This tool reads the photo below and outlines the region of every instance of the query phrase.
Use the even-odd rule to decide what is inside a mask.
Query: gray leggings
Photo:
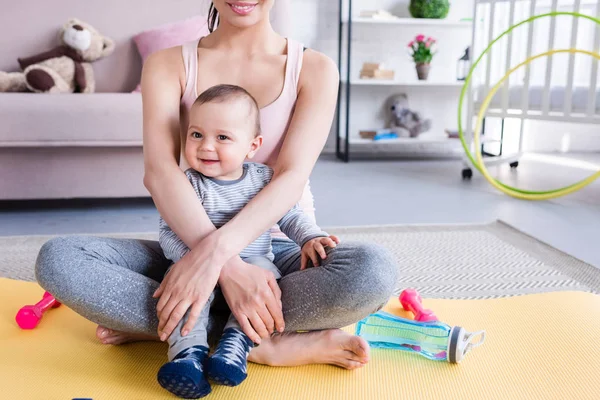
[[[157,300],[152,297],[170,264],[163,254],[158,242],[128,239],[117,239],[81,236],[53,238],[42,246],[36,262],[36,277],[39,284],[61,302],[92,322],[120,331],[157,335],[158,321],[156,313]],[[336,248],[328,250],[328,256],[321,266],[300,271],[301,250],[294,242],[283,239],[273,239],[274,263],[283,276],[279,282],[286,331],[306,331],[339,328],[354,323],[379,309],[388,301],[395,287],[397,271],[396,264],[390,253],[379,245],[343,241]],[[208,328],[209,344],[219,337],[230,313],[222,294],[217,293],[211,307]]]

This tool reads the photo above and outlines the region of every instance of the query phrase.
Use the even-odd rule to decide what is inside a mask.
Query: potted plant
[[[429,37],[425,37],[425,35],[421,34],[416,36],[414,40],[409,43],[408,46],[411,52],[411,56],[416,65],[417,74],[419,80],[426,80],[428,77],[431,62],[434,54],[433,48],[436,42],[435,38]]]
[[[449,0],[411,0],[409,7],[410,14],[415,18],[424,18],[441,19],[445,18],[448,14],[450,5]]]

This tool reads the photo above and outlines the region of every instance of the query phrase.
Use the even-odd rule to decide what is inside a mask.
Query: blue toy
[[[399,137],[397,133],[390,131],[378,131],[378,132],[373,138],[374,141],[385,140],[391,139],[395,139]]]

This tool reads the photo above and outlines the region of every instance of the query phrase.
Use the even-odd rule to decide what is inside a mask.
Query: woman
[[[277,232],[273,232],[275,261],[283,276],[278,286],[272,274],[244,262],[236,255],[263,232],[269,229],[298,201],[307,213],[313,212],[308,179],[327,138],[335,109],[339,79],[336,66],[330,59],[274,32],[268,19],[274,0],[248,0],[244,2],[214,0],[209,13],[209,26],[212,33],[198,41],[155,53],[145,63],[142,76],[144,127],[145,183],[162,217],[191,250],[163,276],[169,265],[156,242],[83,237],[52,239],[40,250],[35,275],[42,286],[81,315],[99,324],[96,335],[104,344],[118,344],[136,340],[165,340],[189,309],[189,317],[181,332],[192,326],[210,293],[218,283],[226,302],[248,336],[260,345],[252,350],[248,360],[268,365],[287,366],[315,363],[328,363],[351,369],[364,365],[369,359],[368,345],[363,339],[336,329],[355,322],[380,308],[390,298],[395,282],[396,268],[390,255],[378,246],[342,242],[330,251],[319,267],[305,268],[307,260],[301,260],[299,247]],[[271,166],[275,172],[271,183],[234,218],[218,230],[212,225],[183,172],[187,166],[179,163],[183,140],[179,127],[187,125],[187,111],[198,94],[210,87],[222,83],[234,84],[245,88],[255,97],[260,107],[264,146],[254,160]]]

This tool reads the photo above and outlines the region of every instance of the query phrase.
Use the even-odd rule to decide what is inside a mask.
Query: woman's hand
[[[204,254],[195,254],[189,252],[173,265],[154,294],[154,298],[160,297],[157,307],[157,314],[159,319],[158,334],[162,342],[168,338],[184,316],[187,310],[191,307],[188,319],[181,332],[182,336],[186,336],[196,324],[201,312],[217,283],[221,269],[219,265],[211,261],[210,254],[203,258]],[[199,253],[210,253],[208,246],[201,246],[193,251],[199,250]],[[199,264],[196,260],[203,260]]]
[[[300,270],[306,269],[308,265],[310,259],[315,267],[320,266],[320,260],[324,260],[327,256],[325,247],[335,248],[334,247],[341,242],[337,236],[332,235],[328,237],[320,237],[312,239],[304,244],[301,251],[301,265]]]
[[[253,342],[259,344],[262,338],[268,338],[276,329],[280,332],[284,331],[284,323],[281,300],[281,292],[273,273],[251,264],[246,263],[237,257],[228,262],[223,268],[218,282],[231,311],[243,330]]]

